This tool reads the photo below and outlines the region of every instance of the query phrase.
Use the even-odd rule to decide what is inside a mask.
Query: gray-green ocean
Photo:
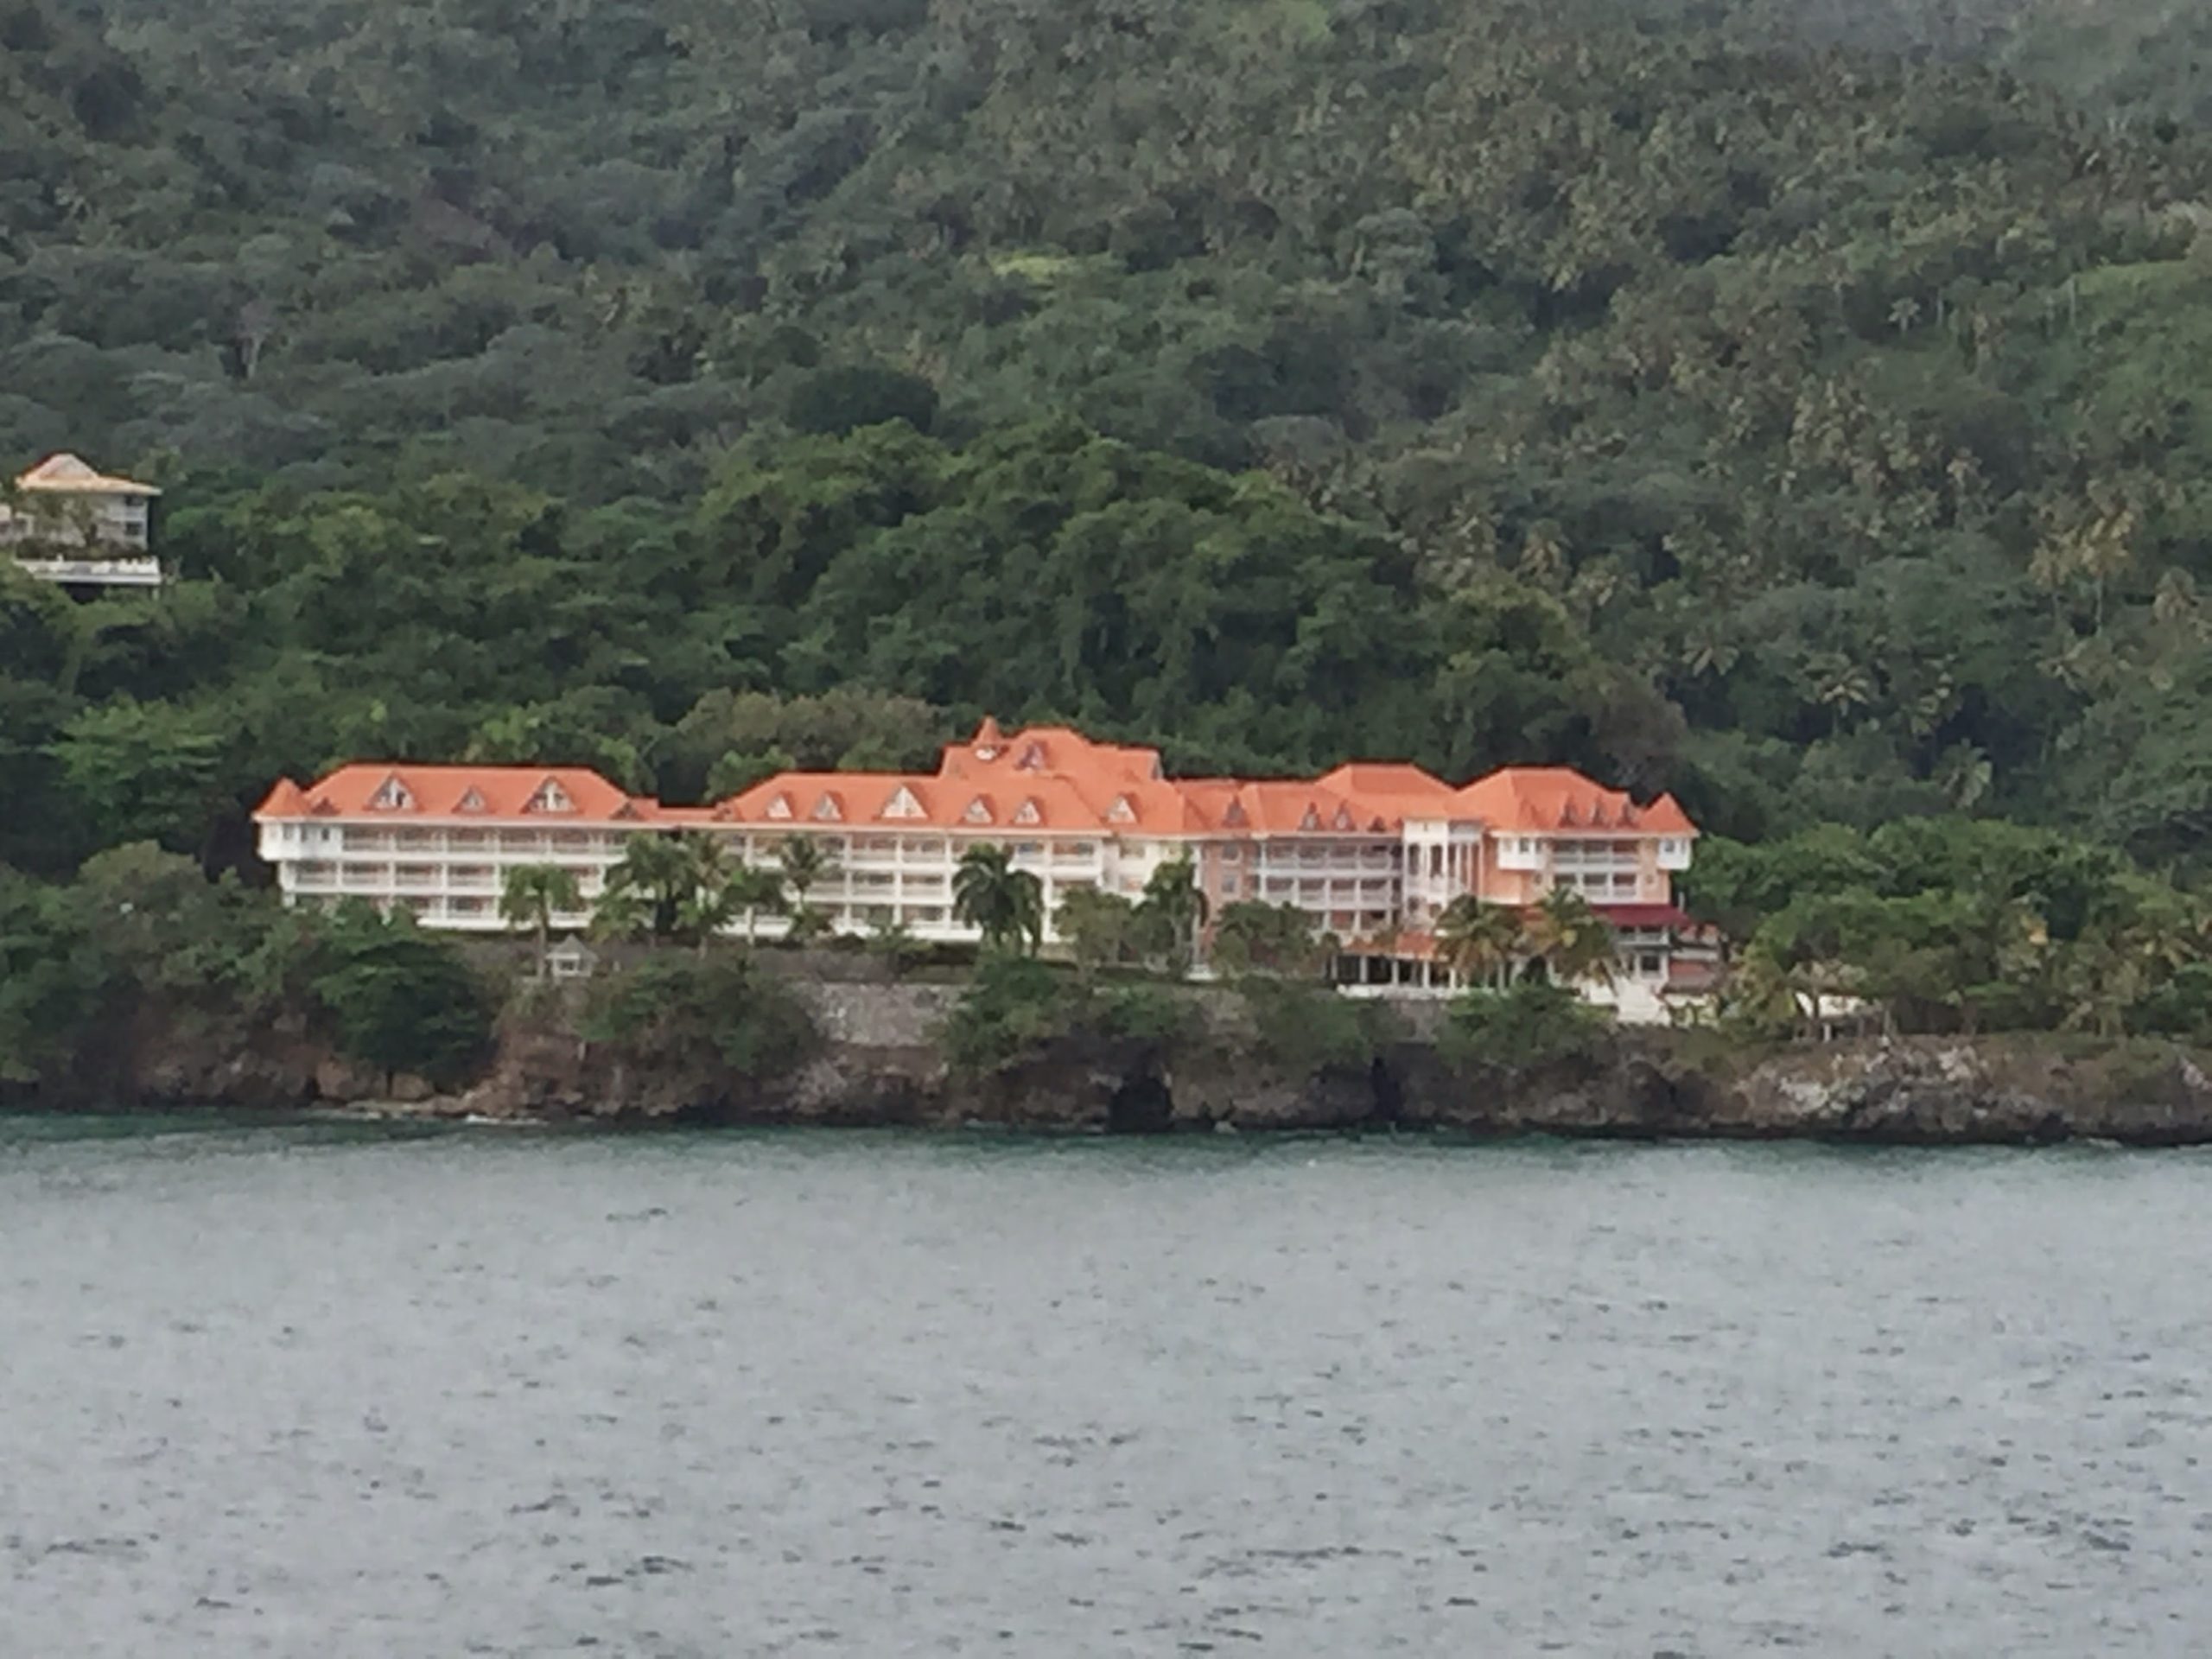
[[[2189,1655],[2212,1643],[2212,1159],[2193,1154],[1931,1153],[1250,1139],[1147,1144],[839,1135],[617,1136],[0,1119],[0,1656],[1281,1656]]]

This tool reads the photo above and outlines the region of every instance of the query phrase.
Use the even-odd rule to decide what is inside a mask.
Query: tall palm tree
[[[614,885],[610,880],[594,906],[589,930],[595,938],[613,940],[629,940],[652,934],[653,918],[652,904],[642,890],[632,887]]]
[[[672,937],[683,925],[683,913],[697,892],[698,877],[692,849],[683,836],[642,834],[631,836],[620,859],[607,876],[607,893],[635,894],[645,908],[651,937],[657,941]]]
[[[1527,942],[1532,953],[1545,963],[1554,980],[1568,984],[1592,982],[1609,986],[1614,982],[1618,946],[1611,926],[1598,915],[1578,889],[1555,886],[1530,912],[1527,921]]]
[[[1197,882],[1192,861],[1186,854],[1157,866],[1147,879],[1139,911],[1154,920],[1166,942],[1170,968],[1179,976],[1196,957],[1198,933],[1210,915],[1210,901]]]
[[[953,879],[953,910],[957,918],[980,931],[987,945],[995,949],[1026,945],[1027,953],[1033,955],[1041,944],[1045,917],[1042,884],[1033,874],[1014,868],[1010,852],[1001,845],[981,844],[969,849],[962,857]]]
[[[1453,972],[1471,981],[1498,985],[1527,948],[1527,932],[1521,915],[1511,907],[1488,903],[1471,893],[1454,897],[1440,917],[1434,931],[1438,958]]]
[[[575,913],[584,906],[575,873],[565,868],[542,864],[513,867],[505,874],[498,912],[509,925],[531,928],[536,938],[537,976],[543,977],[547,970],[552,918],[556,913]]]
[[[780,869],[765,865],[747,865],[733,870],[727,878],[723,886],[735,912],[744,916],[748,944],[757,940],[757,921],[761,912],[780,913],[787,908],[785,894],[786,876]]]
[[[806,908],[812,887],[835,875],[837,867],[821,842],[812,837],[794,836],[785,837],[776,851],[783,875],[795,898],[798,908]]]

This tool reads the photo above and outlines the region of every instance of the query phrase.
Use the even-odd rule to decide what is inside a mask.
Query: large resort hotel
[[[988,719],[969,741],[945,746],[934,773],[785,772],[711,806],[677,808],[627,793],[592,771],[568,768],[347,765],[307,787],[282,780],[256,813],[261,849],[289,904],[334,904],[349,896],[412,912],[425,926],[497,931],[503,874],[515,865],[551,863],[571,870],[588,906],[632,836],[684,831],[721,838],[734,862],[770,863],[791,836],[820,842],[830,868],[809,897],[843,931],[901,928],[921,941],[974,939],[953,911],[952,879],[963,853],[980,843],[1002,846],[1042,883],[1046,918],[1078,887],[1135,896],[1162,862],[1187,856],[1214,914],[1239,901],[1294,906],[1345,944],[1340,972],[1357,983],[1422,990],[1447,985],[1427,930],[1459,895],[1526,908],[1557,887],[1577,889],[1617,931],[1618,983],[1589,990],[1629,1019],[1664,1018],[1667,993],[1701,976],[1703,963],[1679,948],[1687,919],[1675,906],[1673,876],[1688,866],[1697,830],[1670,796],[1642,805],[1567,768],[1504,768],[1459,789],[1410,764],[1350,763],[1311,781],[1167,778],[1157,750],[1101,743],[1058,726],[1005,734]],[[561,928],[582,927],[586,914],[555,918]]]

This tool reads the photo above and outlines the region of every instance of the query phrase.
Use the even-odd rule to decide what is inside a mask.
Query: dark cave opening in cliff
[[[1173,1096],[1165,1079],[1149,1071],[1125,1080],[1115,1092],[1109,1103],[1107,1130],[1112,1135],[1156,1135],[1169,1132],[1173,1123]]]

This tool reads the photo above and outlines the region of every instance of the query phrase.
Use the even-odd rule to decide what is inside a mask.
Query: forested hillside
[[[2089,10],[2054,0],[0,0],[0,465],[67,447],[162,483],[162,539],[188,579],[162,597],[77,603],[0,572],[0,861],[58,874],[98,847],[149,836],[224,863],[270,776],[361,753],[586,761],[682,798],[780,760],[900,760],[988,709],[1160,741],[1185,765],[1308,767],[1356,750],[1465,772],[1515,760],[1567,760],[1685,800],[1733,836],[1958,811],[2062,825],[2186,869],[2212,819],[2212,149],[2196,10],[2158,0]]]

